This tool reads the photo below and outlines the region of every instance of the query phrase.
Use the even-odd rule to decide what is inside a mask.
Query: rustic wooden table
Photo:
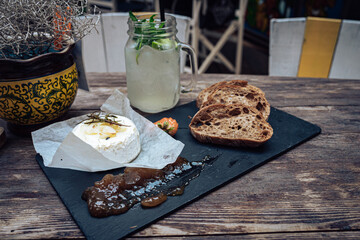
[[[322,127],[322,134],[244,176],[138,232],[128,238],[193,239],[236,239],[240,237],[244,239],[304,239],[331,238],[336,239],[359,238],[360,232],[360,81],[319,79],[278,78],[265,76],[205,75],[199,75],[198,88],[194,92],[182,94],[179,105],[194,100],[200,89],[221,80],[244,79],[264,90],[271,105]],[[6,143],[0,150],[0,239],[69,238],[83,238],[82,234],[35,160],[35,153],[31,138],[18,137],[7,131],[8,138]],[[126,92],[125,74],[92,74],[88,75],[92,92],[80,91],[67,117],[77,116],[97,110],[116,87]],[[6,127],[5,121],[0,120],[0,127]],[[189,75],[182,75],[183,79],[187,79]]]

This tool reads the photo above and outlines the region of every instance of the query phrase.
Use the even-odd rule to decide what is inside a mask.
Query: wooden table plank
[[[181,104],[194,100],[200,89],[219,80],[240,78],[248,80],[253,84],[262,88],[273,106],[318,125],[322,128],[322,134],[240,178],[135,234],[131,238],[153,237],[167,239],[176,239],[186,237],[190,239],[230,239],[234,238],[255,239],[265,239],[292,238],[296,239],[329,238],[350,239],[360,235],[360,151],[358,145],[360,141],[360,82],[343,80],[276,78],[264,76],[248,76],[216,75],[200,75],[198,88],[194,92],[181,95]],[[17,137],[7,131],[8,140],[0,150],[0,212],[0,239],[67,238],[83,238],[82,234],[35,161],[35,152],[30,138]],[[125,92],[125,77],[121,74],[90,74],[89,79],[92,90],[90,93],[79,91],[77,98],[66,118],[77,116],[98,109],[115,88],[119,88]],[[0,120],[0,127],[6,127],[5,121]]]
[[[288,239],[299,240],[330,239],[352,239],[356,240],[360,238],[357,232],[351,232],[298,232],[272,233],[258,234],[254,235],[242,234],[217,235],[213,236],[209,235],[205,236],[191,236],[191,240],[205,240],[203,239],[210,240],[229,240],[236,239],[247,240],[252,239],[271,240]],[[180,240],[185,238],[179,237],[168,237],[165,239],[172,240]],[[131,240],[139,240],[145,238],[137,237],[132,237]],[[155,238],[150,237],[145,239],[149,240],[154,240],[160,238]]]

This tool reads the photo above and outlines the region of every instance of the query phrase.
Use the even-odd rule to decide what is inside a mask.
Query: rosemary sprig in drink
[[[166,28],[164,30],[165,22],[160,22],[155,19],[156,14],[152,15],[149,19],[144,19],[140,20],[130,11],[129,13],[130,19],[136,23],[135,26],[134,33],[137,35],[133,38],[136,43],[135,49],[138,51],[136,57],[136,61],[139,65],[138,59],[140,54],[140,50],[141,50],[143,46],[147,45],[155,49],[161,50],[165,50],[171,48],[172,46],[176,46],[176,42],[168,38],[167,39]]]

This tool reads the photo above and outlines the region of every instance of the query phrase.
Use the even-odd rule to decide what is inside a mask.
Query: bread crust
[[[273,130],[269,123],[265,119],[259,111],[255,108],[243,105],[244,104],[232,104],[228,105],[224,104],[215,104],[203,108],[198,111],[193,118],[189,126],[191,134],[199,141],[205,143],[210,143],[238,147],[257,147],[268,141],[273,136]]]
[[[207,88],[203,89],[199,94],[197,98],[196,104],[198,108],[201,108],[202,104],[208,100],[207,98],[219,87],[224,86],[236,86],[255,91],[265,96],[265,93],[260,89],[254,86],[248,84],[248,82],[244,80],[231,80],[229,81],[223,81],[216,83],[212,85]]]

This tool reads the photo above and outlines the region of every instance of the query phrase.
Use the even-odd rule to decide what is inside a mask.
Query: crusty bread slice
[[[233,104],[229,105],[221,104],[215,104],[203,108],[198,111],[193,118],[189,126],[192,135],[200,142],[240,147],[241,146],[256,147],[268,141],[273,136],[273,130],[270,124],[265,119],[260,112],[254,108],[239,104]]]
[[[263,94],[259,92],[249,88],[244,88],[239,86],[229,85],[224,85],[218,87],[214,90],[210,96],[208,96],[207,101],[202,104],[201,108],[214,104],[234,104],[239,103],[248,106],[256,108],[267,120],[270,114],[270,105]]]
[[[242,87],[242,88],[254,91],[264,95],[265,97],[265,93],[260,89],[254,86],[248,84],[248,82],[243,80],[231,80],[229,81],[222,81],[214,84],[209,87],[202,90],[199,94],[197,98],[197,102],[196,103],[198,108],[201,108],[202,104],[208,100],[208,98],[215,90],[216,89],[221,86],[229,85]]]

